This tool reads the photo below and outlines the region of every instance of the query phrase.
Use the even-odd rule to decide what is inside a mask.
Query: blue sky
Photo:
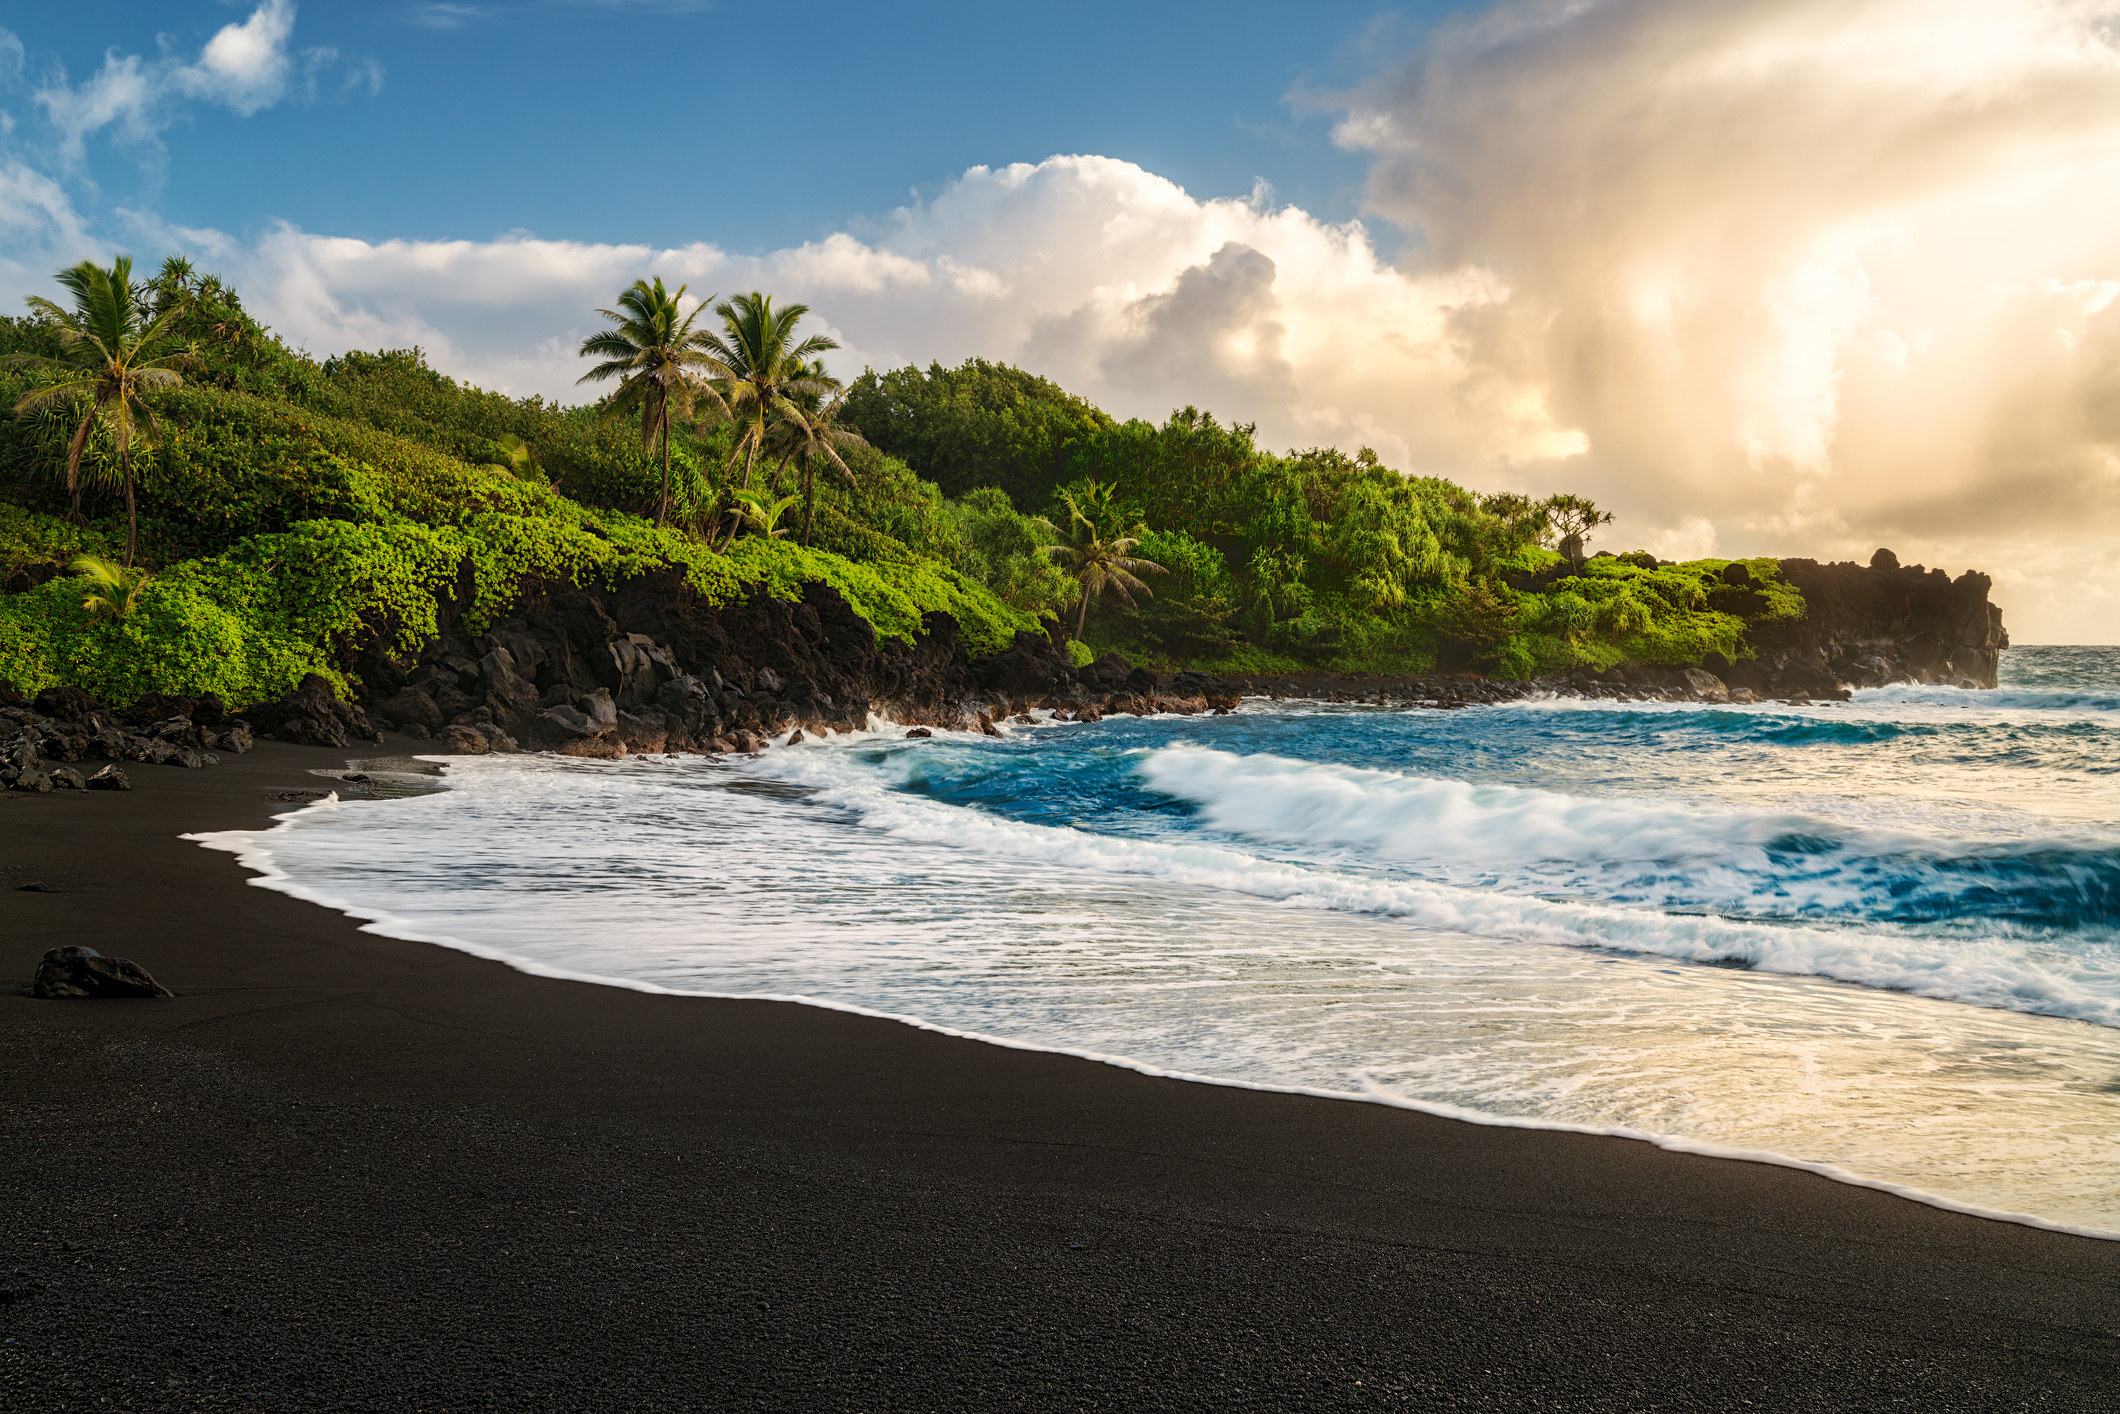
[[[557,239],[716,243],[740,251],[796,244],[880,215],[976,166],[1087,152],[1132,161],[1203,196],[1246,194],[1263,177],[1283,200],[1336,220],[1360,210],[1367,160],[1331,143],[1331,117],[1290,98],[1349,85],[1411,46],[1438,8],[1313,0],[1305,4],[820,4],[806,7],[609,2],[347,4],[301,0],[292,30],[288,97],[248,116],[211,102],[172,106],[155,141],[138,141],[113,124],[89,139],[75,186],[84,208],[153,206],[171,224],[243,232],[273,221],[360,238],[478,238],[518,229]],[[0,7],[24,51],[21,78],[4,98],[18,147],[50,143],[53,125],[28,92],[64,77],[76,89],[92,81],[109,56],[189,55],[255,4],[71,2]]]

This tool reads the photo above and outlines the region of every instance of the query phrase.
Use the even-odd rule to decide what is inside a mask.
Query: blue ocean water
[[[2020,648],[2006,653],[2000,690],[1888,687],[1837,705],[1720,707],[1548,700],[1447,712],[1255,701],[1230,717],[1123,719],[908,741],[894,728],[778,749],[745,763],[484,758],[451,762],[449,790],[431,796],[303,810],[270,831],[218,837],[281,887],[374,920],[372,927],[502,957],[531,969],[680,992],[797,997],[1213,1081],[1317,1090],[1501,1121],[1639,1134],[1673,1146],[1774,1157],[1951,1204],[2098,1231],[2120,1228],[2120,648]]]

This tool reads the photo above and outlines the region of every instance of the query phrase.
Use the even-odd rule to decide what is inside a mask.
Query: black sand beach
[[[257,825],[344,755],[273,744],[206,771],[139,767],[134,793],[0,799],[0,1409],[1296,1409],[2112,1409],[2120,1391],[2120,1245],[1958,1215],[1775,1167],[1674,1155],[1626,1141],[1480,1127],[1385,1108],[1186,1084],[795,1005],[663,998],[527,976],[450,951],[363,934],[340,916],[249,885],[232,858],[177,839],[181,832]],[[45,948],[76,941],[140,961],[181,995],[165,1002],[34,1001],[25,985]]]

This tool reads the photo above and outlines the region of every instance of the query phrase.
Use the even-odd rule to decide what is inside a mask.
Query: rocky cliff
[[[1879,549],[1867,566],[1846,562],[1823,564],[1807,559],[1782,560],[1783,576],[1804,594],[1808,611],[1801,621],[1760,625],[1752,635],[1757,657],[1734,671],[1733,684],[1748,671],[1765,675],[1827,677],[1856,688],[1901,681],[1995,688],[2000,651],[2009,645],[2000,607],[1989,601],[1990,577],[1972,570],[1953,578],[1943,570],[1901,565],[1890,550]]]
[[[727,606],[706,605],[675,574],[640,578],[608,592],[561,587],[525,595],[513,617],[474,637],[451,626],[411,661],[370,650],[351,665],[361,687],[360,722],[329,716],[323,703],[253,712],[259,730],[306,740],[350,739],[372,726],[390,727],[467,752],[533,749],[593,757],[620,757],[637,751],[749,751],[787,730],[858,729],[875,713],[903,723],[992,730],[994,721],[1037,705],[1081,715],[1123,710],[1197,712],[1235,705],[1196,674],[1161,677],[1110,662],[1077,671],[1044,635],[1022,633],[1008,650],[972,661],[947,615],[930,615],[917,645],[883,639],[829,586],[812,582],[798,603],[757,592]]]
[[[1783,560],[1783,576],[1803,592],[1809,609],[1801,620],[1753,624],[1754,656],[1732,661],[1713,655],[1699,667],[1626,664],[1602,674],[1520,683],[1471,678],[1312,674],[1286,678],[1156,674],[1111,656],[1077,670],[1044,635],[1022,633],[1006,651],[973,660],[947,615],[930,615],[917,645],[883,639],[829,586],[812,582],[792,604],[759,591],[722,607],[703,603],[676,574],[642,577],[609,591],[533,586],[512,617],[475,636],[462,628],[455,604],[442,605],[440,635],[406,658],[367,648],[346,664],[357,691],[350,703],[314,676],[287,698],[230,717],[217,700],[152,695],[117,715],[70,688],[51,688],[30,704],[0,681],[0,786],[36,789],[125,785],[122,770],[89,776],[59,766],[88,761],[212,764],[216,752],[246,750],[252,734],[345,747],[390,727],[461,754],[534,749],[609,759],[643,751],[755,751],[784,732],[858,729],[875,713],[903,723],[997,732],[996,721],[1038,707],[1078,721],[1116,713],[1229,711],[1242,695],[1296,696],[1450,708],[1540,694],[1730,701],[1845,697],[1848,688],[1906,681],[1993,688],[2005,633],[1985,575],[1906,567],[1881,549],[1868,565]],[[1751,595],[1743,566],[1732,564],[1725,596],[1740,614]]]

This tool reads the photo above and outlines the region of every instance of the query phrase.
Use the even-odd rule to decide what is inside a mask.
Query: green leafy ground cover
[[[752,535],[721,541],[736,475],[731,425],[673,428],[669,521],[654,525],[663,472],[632,423],[537,398],[517,399],[460,385],[427,366],[418,350],[311,358],[286,348],[212,278],[166,285],[157,298],[182,299],[176,334],[198,351],[183,387],[157,395],[163,435],[134,451],[142,564],[154,572],[131,616],[91,615],[72,575],[41,581],[83,553],[109,555],[125,541],[114,439],[94,426],[81,461],[86,524],[70,523],[61,472],[73,419],[0,417],[0,583],[0,674],[27,689],[70,683],[120,703],[149,690],[213,692],[236,704],[281,695],[311,671],[342,684],[347,650],[378,635],[406,650],[428,635],[468,564],[473,629],[505,615],[528,584],[612,585],[638,575],[677,571],[709,602],[726,603],[754,585],[791,600],[811,581],[830,583],[883,635],[912,639],[929,611],[953,614],[974,652],[1003,647],[1015,632],[1057,619],[1072,630],[1081,587],[1043,549],[1068,532],[1062,488],[1113,518],[1103,532],[1139,542],[1128,553],[1165,568],[1129,606],[1110,593],[1093,600],[1076,656],[1115,650],[1160,666],[1243,672],[1468,670],[1518,677],[1634,661],[1679,664],[1746,653],[1746,624],[1804,612],[1773,560],[1746,561],[1753,584],[1727,584],[1723,559],[1664,564],[1645,554],[1591,557],[1578,574],[1558,574],[1563,513],[1521,497],[1483,495],[1328,448],[1277,455],[1255,445],[1251,429],[1187,408],[1160,424],[1116,420],[1041,378],[992,362],[866,374],[850,388],[842,419],[874,444],[845,453],[851,479],[821,474],[810,545]],[[52,352],[53,329],[34,319],[0,319],[0,354]],[[795,465],[769,455],[757,463],[757,489],[776,495],[796,488]],[[10,406],[48,374],[0,367],[0,406]]]

